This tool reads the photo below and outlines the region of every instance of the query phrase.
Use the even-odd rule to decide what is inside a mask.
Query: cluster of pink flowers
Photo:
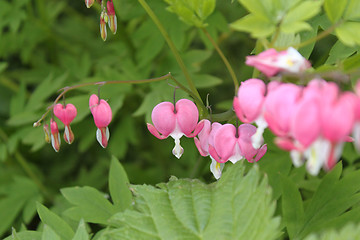
[[[202,120],[198,122],[199,115],[198,110],[192,101],[185,99],[181,99],[175,105],[169,102],[163,102],[154,107],[152,114],[152,120],[154,125],[147,124],[149,131],[156,137],[160,139],[164,139],[170,136],[175,139],[175,146],[172,152],[179,159],[184,151],[180,144],[180,138],[184,135],[190,138],[194,138],[195,144],[202,156],[210,156],[212,160],[210,169],[216,179],[220,178],[221,174],[225,162],[230,161],[233,163],[245,158],[250,162],[256,162],[266,153],[266,144],[254,149],[251,138],[256,132],[256,127],[249,124],[242,124],[237,128],[231,124],[221,124],[216,122],[212,123],[208,120]]]
[[[295,166],[301,166],[305,161],[308,172],[313,175],[317,175],[322,166],[325,170],[330,170],[336,163],[341,155],[343,143],[352,139],[348,136],[355,131],[355,139],[360,138],[360,132],[356,126],[360,126],[360,98],[351,92],[341,92],[338,86],[334,83],[326,81],[322,79],[314,79],[306,86],[300,86],[289,83],[271,82],[266,86],[260,79],[249,79],[241,84],[238,92],[238,96],[234,98],[234,108],[237,115],[243,122],[254,122],[259,126],[258,133],[254,134],[252,138],[252,142],[255,147],[262,142],[262,132],[267,126],[276,136],[275,142],[277,146],[291,153],[291,157]]]
[[[112,0],[108,0],[106,3],[106,8],[105,5],[105,1],[101,0],[98,2],[100,2],[102,10],[100,16],[100,33],[103,40],[105,41],[107,37],[107,33],[106,24],[107,23],[112,33],[115,34],[117,30],[117,19],[115,13],[113,2]],[[86,3],[87,8],[89,8],[94,4],[95,0],[85,0],[85,5]]]
[[[109,137],[109,133],[108,126],[112,119],[112,113],[111,109],[109,105],[106,101],[102,99],[100,100],[97,95],[93,94],[89,100],[89,107],[94,119],[95,124],[97,128],[96,134],[96,138],[99,143],[103,148],[107,148]],[[59,103],[54,106],[53,110],[53,114],[63,123],[65,127],[64,132],[64,140],[70,145],[74,140],[74,135],[71,129],[70,124],[75,118],[77,114],[77,108],[72,104],[68,104],[64,105]],[[51,118],[50,123],[50,138],[49,135],[48,126],[46,123],[44,126],[45,137],[46,141],[51,143],[55,151],[57,152],[60,150],[61,140],[59,132],[58,126],[54,118]]]

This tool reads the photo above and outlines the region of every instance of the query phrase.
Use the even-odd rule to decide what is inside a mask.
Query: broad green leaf
[[[114,204],[114,205],[118,210],[123,211],[131,206],[132,200],[132,195],[129,189],[129,181],[126,173],[123,167],[117,159],[113,156],[111,162],[109,176],[109,189],[112,200]]]
[[[223,80],[219,78],[212,75],[206,74],[195,74],[191,76],[194,79],[195,85],[198,88],[204,88],[213,87],[218,85],[222,83],[223,81]],[[227,77],[230,78],[230,77],[231,76]]]
[[[59,236],[47,225],[45,224],[42,235],[42,240],[50,240],[48,239],[55,240],[61,240]]]
[[[328,60],[327,58],[326,64],[333,64],[338,62],[342,60],[347,58],[357,51],[357,47],[351,47],[344,45],[341,41],[337,41],[330,50]]]
[[[346,0],[325,0],[324,3],[324,8],[327,15],[329,19],[332,23],[336,23],[342,16],[346,7],[348,1]]]
[[[343,15],[344,19],[349,20],[358,20],[360,17],[360,1],[356,0],[348,0],[348,4],[346,9]]]
[[[339,180],[341,172],[341,163],[338,163],[336,167],[328,174],[324,177],[305,210],[303,226],[296,237],[302,239],[310,233],[313,232],[318,232],[327,228],[331,224],[337,223],[338,224],[345,224],[344,220],[348,219],[346,216],[352,207],[360,203],[360,194],[358,193],[360,190],[360,171],[354,171],[349,173]]]
[[[11,235],[4,239],[5,240],[41,240],[42,233],[41,232],[33,231],[28,231],[16,232],[14,229]]]
[[[356,69],[360,67],[360,55],[359,53],[355,55],[344,60],[343,65],[343,70],[346,72]]]
[[[0,162],[4,162],[6,160],[7,156],[7,149],[5,144],[1,143],[0,144]]]
[[[308,23],[304,22],[296,21],[298,22],[292,22],[281,25],[281,30],[285,33],[297,33],[306,30],[310,30],[312,29],[310,25]]]
[[[82,218],[79,223],[79,225],[73,239],[71,240],[88,240],[90,239],[89,235],[86,230],[86,226],[84,221]]]
[[[270,19],[269,10],[265,4],[263,4],[267,1],[255,0],[238,0],[248,11],[256,16],[260,19],[266,20],[265,21]]]
[[[132,190],[135,196],[135,210],[128,209],[124,212],[118,213],[112,217],[111,223],[115,228],[103,234],[111,239],[231,239],[276,239],[279,235],[279,218],[273,218],[275,206],[271,196],[271,191],[267,184],[266,177],[262,180],[257,167],[253,167],[246,175],[244,171],[244,166],[241,162],[233,165],[226,165],[227,169],[218,183],[207,185],[197,180],[171,178],[169,182],[160,184],[156,187],[144,185],[133,185]]]
[[[303,220],[304,216],[303,202],[302,201],[301,195],[297,187],[293,181],[287,177],[283,176],[281,177],[282,193],[282,213],[284,225],[286,226],[288,234],[290,239],[293,239],[296,234],[299,230],[300,224]]]
[[[304,239],[307,240],[335,240],[339,239],[346,240],[360,240],[360,225],[354,225],[352,222],[344,227],[339,231],[334,231],[336,230],[330,229],[325,231],[320,234],[312,234],[306,238]]]
[[[26,97],[26,86],[24,82],[21,82],[17,94],[11,99],[10,106],[10,116],[13,116],[17,114],[22,112],[24,108]]]
[[[69,240],[73,238],[74,234],[73,230],[71,228],[64,220],[54,213],[52,212],[42,204],[38,203],[37,206],[37,210],[40,218],[43,223],[47,225],[58,235],[64,240]]]
[[[360,23],[358,22],[345,22],[335,29],[335,32],[340,41],[349,46],[360,45]]]
[[[269,36],[274,32],[276,25],[268,20],[257,16],[257,15],[250,14],[246,16],[230,24],[230,25],[234,30],[241,31],[249,32],[254,38],[261,38]]]
[[[169,5],[168,10],[178,15],[181,20],[190,25],[198,27],[205,27],[206,23],[204,22],[209,15],[214,11],[216,0],[165,0]]]
[[[70,188],[65,188],[61,189],[61,192],[68,201],[75,206],[65,211],[65,214],[73,219],[78,221],[82,218],[87,222],[106,224],[109,218],[116,212],[114,206],[106,199],[104,194],[101,193],[97,190],[91,187],[72,187]]]

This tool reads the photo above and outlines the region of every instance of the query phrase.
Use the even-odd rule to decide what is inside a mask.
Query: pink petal
[[[267,151],[267,146],[265,143],[258,151],[254,160],[256,162],[260,160],[264,155]]]
[[[75,106],[72,104],[67,104],[64,108],[63,104],[59,104],[61,103],[55,105],[53,110],[54,114],[64,125],[68,125],[73,121],[77,114],[77,110]]]
[[[105,100],[101,99],[99,104],[97,106],[93,107],[92,114],[94,118],[95,125],[99,128],[103,128],[107,127],[110,123],[112,119],[112,111],[109,105]]]
[[[147,127],[151,134],[153,135],[159,139],[161,139],[161,140],[166,138],[169,136],[167,135],[160,135],[160,134],[153,125],[149,124],[150,123],[147,123]]]
[[[219,129],[214,137],[214,147],[216,151],[216,152],[222,161],[223,162],[227,161],[233,154],[234,156],[235,144],[237,143],[237,139],[235,136],[236,132],[236,128],[231,124],[225,124]],[[210,150],[210,145],[209,147],[209,152]],[[215,160],[217,159],[213,156]]]
[[[253,147],[251,137],[255,134],[256,130],[256,127],[250,124],[243,124],[238,127],[239,139],[238,139],[240,150],[243,156],[250,162],[252,162],[253,159],[256,154],[257,154],[258,150]]]
[[[158,131],[163,135],[167,137],[170,134],[174,131],[176,124],[176,116],[174,112],[174,107],[172,103],[168,102],[162,102],[154,107],[151,117],[154,125],[157,131]],[[155,136],[153,132],[151,133]]]
[[[195,104],[191,101],[187,99],[182,99],[177,102],[175,107],[176,109],[176,116],[177,122],[181,131],[187,136],[191,134],[192,131],[196,128],[199,116],[198,110]]]

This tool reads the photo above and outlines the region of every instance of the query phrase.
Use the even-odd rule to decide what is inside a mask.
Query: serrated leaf
[[[89,235],[86,230],[86,226],[84,221],[82,218],[79,223],[79,225],[73,239],[71,240],[88,240],[90,239]]]
[[[249,173],[245,174],[243,163],[228,166],[220,181],[214,184],[207,185],[197,180],[171,178],[168,183],[159,184],[158,188],[144,185],[131,186],[135,197],[135,210],[127,210],[113,216],[111,222],[116,228],[104,234],[112,239],[232,239],[274,239],[279,236],[278,228],[280,219],[273,217],[275,206],[271,199],[271,192],[267,184],[266,179],[260,180],[260,174],[256,167],[252,168]]]
[[[292,181],[292,180],[284,176],[281,176],[282,194],[282,213],[284,225],[286,226],[288,234],[290,239],[294,239],[294,237],[299,230],[300,224],[303,220],[304,216],[303,202],[302,201],[301,195],[296,185]]]
[[[348,58],[345,61],[344,59],[343,66],[343,70],[346,72],[351,71],[351,70],[359,68],[360,64],[360,54],[357,54],[353,56]]]
[[[251,13],[264,20],[268,20],[270,16],[269,15],[268,11],[265,5],[264,6],[265,1],[257,0],[238,0],[240,4],[241,4]]]
[[[327,58],[326,64],[333,64],[338,62],[339,61],[347,58],[357,51],[357,47],[351,47],[344,45],[341,41],[337,41],[330,50],[328,60]]]
[[[73,219],[78,221],[82,218],[88,222],[106,224],[108,220],[116,211],[113,205],[106,199],[104,194],[101,193],[97,190],[91,187],[73,187],[69,188],[65,188],[61,189],[62,195],[72,204],[76,206],[69,209],[64,213]]]
[[[109,176],[109,189],[111,197],[115,207],[120,211],[123,211],[131,206],[132,200],[132,195],[129,189],[129,181],[126,173],[123,167],[117,159],[113,156],[111,162]]]
[[[336,231],[332,229],[327,230],[320,234],[313,234],[307,237],[305,240],[336,240],[334,239],[360,240],[360,225],[355,225],[351,223],[342,228],[340,231]]]
[[[342,16],[347,4],[347,0],[325,0],[324,3],[324,8],[326,13],[328,17],[331,22],[336,23]]]
[[[40,218],[43,223],[47,225],[58,235],[64,240],[71,240],[74,235],[74,233],[70,226],[62,219],[59,216],[52,212],[42,204],[38,203],[37,206],[37,210]]]

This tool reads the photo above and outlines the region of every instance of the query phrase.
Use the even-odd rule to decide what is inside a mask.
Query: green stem
[[[38,121],[33,124],[34,127],[37,127],[41,125],[41,123],[47,115],[51,112],[53,108],[61,99],[66,93],[72,90],[83,87],[95,85],[101,86],[105,85],[114,84],[137,84],[155,82],[164,80],[169,79],[173,80],[179,87],[193,97],[195,101],[200,107],[203,106],[201,99],[197,97],[194,93],[179,82],[170,74],[172,73],[169,73],[165,75],[157,78],[146,79],[142,80],[124,80],[126,81],[119,80],[109,81],[93,82],[80,84],[72,86],[68,86],[61,89],[60,90],[61,92],[54,101],[47,109],[47,110]],[[206,107],[205,106],[200,110],[202,111],[206,111]]]
[[[206,29],[207,28],[201,28],[201,29],[206,36],[210,41],[221,58],[230,74],[234,84],[235,90],[235,94],[236,96],[239,86],[239,82],[236,76],[234,71],[229,62],[223,53],[218,45]]]
[[[42,192],[44,196],[50,199],[50,195],[46,187],[45,187],[37,176],[32,170],[30,166],[27,162],[26,160],[19,151],[15,151],[14,156],[17,161],[23,169],[25,173],[29,176],[38,187],[41,192]],[[0,128],[0,137],[4,140],[2,141],[7,142],[8,138],[8,137],[4,131]]]
[[[158,28],[167,43],[175,57],[175,58],[183,73],[185,77],[189,87],[192,93],[200,100],[202,104],[200,105],[204,105],[202,101],[199,93],[193,82],[187,69],[180,55],[173,42],[170,38],[167,32],[162,24],[145,0],[138,0],[139,2]],[[203,118],[206,113],[207,112],[202,112],[203,107],[199,105],[200,114],[200,118]]]

